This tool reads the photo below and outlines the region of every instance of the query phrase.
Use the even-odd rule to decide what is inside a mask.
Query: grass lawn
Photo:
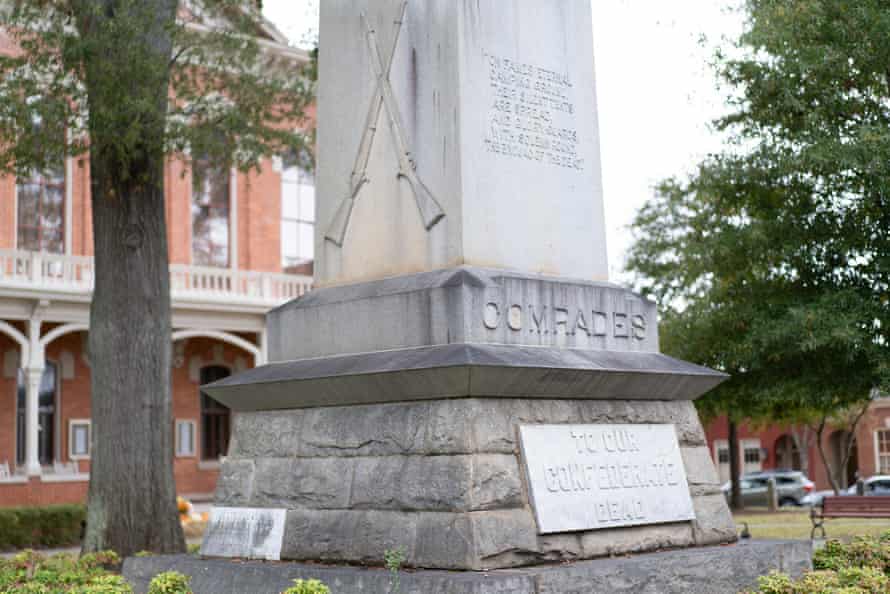
[[[798,509],[784,510],[774,513],[754,508],[750,508],[734,515],[735,522],[741,531],[743,521],[747,523],[752,537],[762,539],[809,539],[812,526],[808,508],[802,510]],[[890,530],[890,519],[860,519],[841,518],[825,520],[826,538],[847,540],[855,536],[864,535],[877,535]]]

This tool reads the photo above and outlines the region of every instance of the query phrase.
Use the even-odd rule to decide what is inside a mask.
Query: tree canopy
[[[170,157],[209,163],[225,173],[228,167],[258,168],[266,157],[289,152],[311,162],[311,138],[304,112],[313,100],[312,63],[303,68],[260,15],[258,2],[239,0],[53,0],[10,0],[2,5],[2,33],[13,39],[13,51],[0,57],[0,172],[20,175],[45,170],[63,156],[88,155],[94,251],[94,288],[91,305],[89,339],[93,449],[84,551],[112,549],[125,556],[140,551],[179,552],[185,549],[175,501],[170,381],[171,349],[171,313],[165,201],[165,166]]]
[[[890,7],[878,0],[747,0],[743,5],[746,29],[733,46],[717,54],[718,77],[729,92],[730,113],[714,124],[728,138],[723,152],[706,158],[688,179],[670,179],[658,185],[655,197],[637,214],[634,243],[628,263],[643,291],[656,297],[661,305],[664,352],[730,372],[733,378],[700,401],[702,412],[766,421],[808,422],[867,399],[875,388],[890,389],[890,110]]]
[[[266,24],[256,3],[243,0],[152,0],[13,0],[0,22],[21,51],[0,57],[0,139],[15,139],[0,146],[0,171],[20,173],[43,168],[60,154],[79,155],[92,150],[114,155],[124,176],[129,175],[147,137],[157,137],[165,155],[185,157],[201,154],[217,162],[229,162],[243,169],[260,166],[262,158],[291,150],[309,159],[312,147],[311,122],[306,119],[306,110],[314,100],[314,66],[311,61],[301,68],[290,54],[277,52],[262,33]],[[152,89],[169,88],[169,100],[160,111],[151,98],[140,96],[140,88]],[[144,85],[125,87],[128,80],[141,80]]]

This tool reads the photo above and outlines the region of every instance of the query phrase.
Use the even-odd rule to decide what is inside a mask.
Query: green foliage
[[[166,572],[158,575],[152,579],[149,585],[148,594],[191,594],[190,583],[191,578],[180,573],[176,572]]]
[[[814,571],[807,573],[798,580],[793,580],[787,575],[775,572],[760,578],[757,594],[882,594],[890,591],[890,531],[877,538],[869,537],[860,537],[848,544],[837,541],[830,541],[814,554]]]
[[[284,594],[330,594],[330,589],[320,581],[315,579],[304,580],[302,579],[294,580],[294,585],[281,593]]]
[[[729,372],[733,378],[699,402],[705,415],[729,412],[736,418],[809,423],[867,399],[874,388],[890,389],[890,193],[885,182],[890,176],[890,73],[885,66],[890,55],[890,6],[876,0],[851,3],[844,0],[746,0],[747,29],[732,52],[718,55],[718,74],[731,91],[732,113],[716,124],[728,136],[725,151],[705,160],[689,180],[667,180],[635,219],[637,238],[628,262],[643,292],[657,297],[662,308],[662,344],[664,352]]]
[[[195,555],[199,555],[200,553],[201,548],[201,544],[197,543],[193,544],[188,544],[187,549],[188,554]]]
[[[387,549],[384,553],[384,560],[385,566],[390,572],[390,594],[397,594],[400,590],[400,570],[402,565],[406,559],[406,554],[404,548],[398,547],[394,549]]]
[[[111,573],[108,568],[118,566],[121,560],[112,552],[108,552],[86,555],[79,559],[70,555],[58,555],[46,557],[30,551],[25,551],[10,559],[0,559],[0,592],[7,594],[132,594],[132,589],[121,576]]]
[[[846,567],[867,567],[876,569],[890,576],[890,532],[886,532],[878,538],[866,537],[859,537],[847,544],[835,540],[827,542],[825,546],[814,553],[814,565],[815,569],[838,571]]]
[[[0,550],[5,550],[41,547],[60,547],[76,545],[80,540],[82,523],[85,518],[85,508],[81,505],[55,505],[43,507],[28,507],[0,508]]]
[[[22,53],[0,58],[0,171],[21,173],[44,168],[60,154],[80,155],[90,151],[117,165],[115,174],[123,181],[142,178],[146,157],[156,152],[187,158],[188,154],[205,156],[213,162],[230,163],[243,169],[256,168],[263,157],[292,151],[311,161],[311,134],[296,127],[313,128],[304,113],[314,98],[315,60],[301,66],[294,51],[273,49],[263,42],[263,18],[252,2],[240,0],[193,0],[178,14],[175,0],[13,0],[0,18]]]

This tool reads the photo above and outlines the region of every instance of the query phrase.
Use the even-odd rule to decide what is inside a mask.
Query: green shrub
[[[306,580],[298,579],[294,581],[294,585],[281,593],[284,594],[330,594],[330,589],[320,581],[315,579]]]
[[[871,567],[890,574],[890,531],[877,538],[871,537],[859,537],[847,544],[836,541],[828,541],[824,547],[814,554],[814,567],[818,569],[833,570],[837,571],[846,567]]]
[[[860,537],[847,544],[832,540],[814,554],[814,571],[807,573],[796,581],[784,574],[774,573],[760,578],[758,594],[885,594],[890,591],[890,531],[877,538],[871,537]]]
[[[110,552],[87,555],[79,559],[71,555],[56,555],[48,557],[29,551],[25,551],[10,559],[0,559],[0,593],[9,594],[132,594],[132,589],[125,581],[122,576],[111,573],[108,568],[119,565],[120,561],[116,554]]]
[[[0,508],[0,550],[8,550],[43,547],[52,548],[77,545],[80,541],[82,523],[87,515],[84,505],[55,505],[42,507],[28,507]]]
[[[149,585],[148,594],[191,594],[190,583],[191,578],[180,573],[176,572],[166,572],[160,574],[153,578]]]

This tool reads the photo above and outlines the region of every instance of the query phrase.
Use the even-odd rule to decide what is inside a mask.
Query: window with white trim
[[[196,454],[196,442],[195,438],[196,432],[196,421],[192,420],[177,420],[175,431],[175,447],[176,457],[194,457]]]
[[[214,162],[207,156],[194,159],[192,170],[192,263],[201,266],[226,267],[230,265],[230,211],[231,171],[229,167]]]
[[[46,160],[45,167],[32,170],[16,179],[17,217],[17,226],[16,249],[61,254],[65,249],[65,209],[66,177],[64,155],[45,152]],[[39,131],[46,126],[38,115],[34,115],[32,125],[35,131]],[[39,98],[32,98],[29,103],[39,102]],[[39,148],[45,151],[44,147]]]
[[[877,470],[878,474],[890,474],[890,429],[880,429],[875,432],[875,437],[877,457]]]
[[[91,448],[91,421],[88,419],[71,419],[69,422],[69,460],[81,460],[90,458]]]
[[[281,234],[282,268],[288,272],[298,272],[300,267],[312,262],[314,258],[315,198],[315,186],[314,177],[301,164],[299,159],[293,155],[282,157],[282,205]]]

